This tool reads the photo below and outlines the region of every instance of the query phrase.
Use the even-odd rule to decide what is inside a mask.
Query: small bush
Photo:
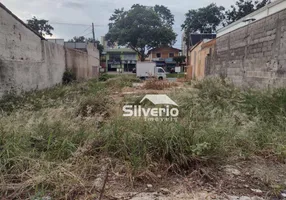
[[[100,75],[99,80],[100,81],[104,82],[111,78],[114,78],[118,75],[106,74],[108,73],[104,73]]]
[[[6,94],[0,99],[0,111],[4,111],[9,113],[13,111],[14,109],[18,107],[19,104],[23,104],[21,103],[25,101],[24,100],[23,96],[15,94],[17,93],[15,92],[11,92]]]
[[[74,82],[76,80],[76,76],[74,72],[71,70],[66,70],[63,75],[63,76],[62,80],[63,84],[68,84]]]

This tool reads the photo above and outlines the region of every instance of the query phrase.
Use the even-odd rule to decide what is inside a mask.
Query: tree
[[[225,8],[221,6],[220,7],[213,3],[206,7],[200,8],[196,10],[190,10],[185,14],[186,18],[184,22],[181,27],[185,30],[186,29],[191,31],[192,32],[207,33],[211,33],[216,32],[217,27],[221,24],[224,18],[224,16],[223,12]]]
[[[235,3],[236,4],[231,6],[231,9],[225,12],[226,20],[224,23],[224,27],[225,26],[234,22],[257,10],[263,7],[271,2],[270,0],[262,0],[258,1],[248,0],[239,0]]]
[[[93,38],[85,38],[84,36],[80,36],[78,37],[76,36],[71,39],[67,41],[70,42],[93,42]]]
[[[55,29],[49,24],[48,25],[48,20],[40,19],[39,21],[35,16],[31,19],[27,20],[27,25],[36,32],[43,36],[48,35],[52,36],[53,34],[50,32]]]
[[[150,49],[155,48],[161,46],[171,46],[175,43],[176,39],[176,33],[173,31],[172,26],[174,23],[174,17],[169,9],[164,6],[155,5],[154,7],[150,7],[137,4],[134,4],[129,11],[124,11],[124,9],[116,9],[111,17],[110,16],[109,30],[105,37],[108,42],[111,43],[117,42],[120,46],[127,46],[132,49],[139,54],[141,61],[145,61],[146,54]]]
[[[186,56],[176,56],[178,57],[174,57],[173,59],[176,63],[178,67],[178,65],[181,66],[184,61],[185,63]]]
[[[186,17],[184,22],[181,26],[184,31],[185,37],[184,39],[186,43],[187,49],[187,64],[188,62],[188,56],[190,41],[190,34],[193,33],[214,33],[219,25],[221,25],[224,19],[224,15],[223,10],[224,12],[225,8],[221,6],[217,6],[217,5],[213,3],[203,8],[202,8],[190,10],[185,14],[185,18]]]
[[[101,57],[103,50],[104,52],[104,46],[101,44],[99,43],[101,42],[97,41],[96,40],[97,48],[99,51]]]

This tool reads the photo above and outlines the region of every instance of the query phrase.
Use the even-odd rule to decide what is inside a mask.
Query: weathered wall
[[[225,76],[231,79],[237,86],[246,86],[262,88],[269,87],[286,86],[286,9],[277,13],[250,24],[248,26],[241,28],[217,38],[217,41],[215,55],[210,67],[210,75],[221,76]]]
[[[203,44],[202,42],[198,44],[198,45],[193,48],[189,54],[190,55],[189,58],[190,63],[188,73],[187,72],[188,78],[192,79],[196,79],[200,80],[202,79],[201,75],[202,77],[201,61],[201,57],[204,55],[201,55],[202,45]]]
[[[73,70],[76,74],[77,79],[85,79],[94,77],[98,75],[100,63],[99,56],[99,52],[96,46],[95,46],[91,43],[90,42],[87,46],[87,53],[79,50],[66,48],[66,63],[67,69],[69,69]]]
[[[99,75],[100,58],[100,54],[98,48],[97,50],[97,46],[95,46],[91,43],[90,42],[87,46],[88,58],[88,66],[89,70],[87,78],[88,77],[94,77]]]
[[[17,19],[0,6],[0,96],[9,91],[27,91],[37,89],[41,89],[49,87],[61,82],[63,73],[65,69],[65,60],[63,59],[65,54],[63,47],[43,40],[37,35],[25,26]]]
[[[88,77],[88,57],[87,53],[84,52],[79,50],[71,49],[66,48],[66,60],[67,68],[72,70],[72,71],[76,73],[76,74],[77,79],[83,79],[84,77]]]
[[[214,49],[216,43],[216,39],[214,39],[210,41],[203,41],[198,44],[190,50],[189,57],[190,64],[187,68],[187,78],[190,79],[202,80],[202,79],[206,76],[204,75],[209,73],[208,63],[210,59],[211,60]]]
[[[53,86],[62,82],[62,76],[66,68],[73,68],[79,78],[89,78],[97,74],[92,72],[92,66],[99,66],[99,60],[95,58],[99,58],[99,54],[97,49],[88,50],[88,53],[83,52],[70,49],[66,49],[61,45],[49,42],[44,40],[28,28],[15,16],[0,3],[0,97],[7,92],[14,91],[18,92],[47,88]]]

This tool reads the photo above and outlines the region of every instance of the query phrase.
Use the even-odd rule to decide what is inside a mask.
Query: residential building
[[[138,59],[138,55],[134,50],[127,48],[120,48],[116,49],[105,49],[104,53],[106,64],[106,71],[118,71],[131,72],[133,68],[136,68],[137,61]]]
[[[198,43],[205,39],[214,39],[218,36],[216,34],[210,33],[192,33],[191,35],[190,33],[190,38],[189,51],[193,47]],[[188,56],[187,55],[187,47],[186,43],[184,39],[185,35],[185,34],[183,31],[182,38],[182,55]]]
[[[149,51],[148,54],[149,54],[148,58],[146,58],[147,61],[151,61],[156,62],[156,66],[164,67],[166,71],[171,71],[171,69],[175,68],[176,64],[176,62],[172,59],[175,57],[179,56],[181,51],[181,50],[176,48],[170,47],[157,47],[159,48],[154,48]]]
[[[211,60],[212,58],[216,42],[216,39],[210,40],[206,39],[198,43],[190,50],[189,57],[190,64],[187,68],[187,78],[192,79],[200,80],[204,78],[206,74],[208,74],[209,69]]]

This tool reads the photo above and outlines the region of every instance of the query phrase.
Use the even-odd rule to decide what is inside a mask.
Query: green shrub
[[[62,82],[64,84],[68,84],[74,82],[76,79],[76,74],[71,70],[66,70],[63,75]]]
[[[104,82],[111,78],[114,78],[118,75],[106,74],[108,73],[104,73],[100,75],[99,80],[100,81]]]

